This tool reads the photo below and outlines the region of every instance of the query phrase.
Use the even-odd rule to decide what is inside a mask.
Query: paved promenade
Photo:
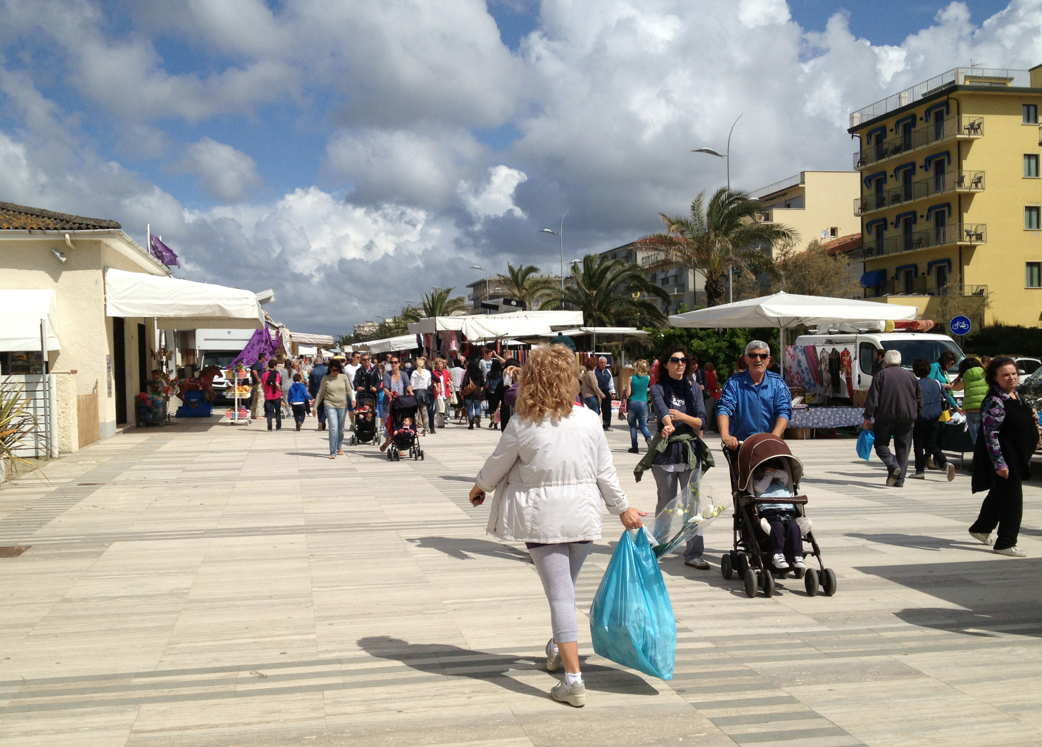
[[[782,581],[776,598],[746,598],[737,580],[723,581],[717,562],[732,540],[728,521],[717,521],[706,533],[713,571],[695,571],[673,556],[662,563],[678,622],[677,676],[668,683],[649,678],[592,655],[585,615],[622,527],[610,516],[580,579],[580,645],[589,696],[581,711],[549,700],[554,678],[540,667],[550,618],[539,580],[524,550],[484,536],[488,508],[471,509],[466,492],[499,433],[450,426],[423,440],[426,461],[388,463],[373,446],[351,448],[347,457],[328,461],[325,434],[180,423],[167,429],[133,430],[47,466],[48,483],[29,478],[0,489],[0,545],[32,548],[0,563],[0,745],[184,745],[569,745],[798,745],[802,747],[873,745],[1042,744],[1042,488],[1026,488],[1022,561],[997,557],[966,535],[979,504],[963,474],[950,484],[935,472],[901,490],[885,488],[881,464],[856,461],[853,441],[797,441],[791,446],[806,463],[805,489],[824,557],[840,578],[837,596],[809,598],[800,582]],[[653,508],[654,480],[634,484],[627,434],[617,427],[609,436],[624,486],[638,508]],[[726,472],[718,467],[703,482],[718,499],[728,496]]]

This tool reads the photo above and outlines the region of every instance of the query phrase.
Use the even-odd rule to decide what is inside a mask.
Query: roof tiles
[[[76,230],[121,229],[121,224],[115,221],[92,218],[54,212],[42,209],[3,202],[0,202],[0,230]]]

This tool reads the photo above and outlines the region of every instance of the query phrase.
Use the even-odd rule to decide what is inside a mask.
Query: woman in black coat
[[[1023,497],[1022,480],[1030,478],[1030,460],[1040,440],[1036,412],[1020,399],[1017,392],[1018,374],[1015,362],[1006,356],[990,361],[986,376],[990,391],[981,406],[982,422],[974,453],[972,492],[988,491],[976,522],[968,529],[971,536],[986,545],[992,545],[991,532],[997,528],[998,534],[994,544],[994,552],[1012,557],[1025,557],[1025,553],[1016,546],[1021,522]]]

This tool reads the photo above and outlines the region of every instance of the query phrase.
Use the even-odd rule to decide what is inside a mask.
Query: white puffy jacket
[[[476,482],[487,493],[495,491],[487,532],[501,539],[550,544],[600,539],[603,501],[611,514],[619,515],[629,507],[619,482],[600,416],[588,409],[576,405],[569,416],[556,422],[546,417],[540,425],[512,417],[495,450],[478,474]]]

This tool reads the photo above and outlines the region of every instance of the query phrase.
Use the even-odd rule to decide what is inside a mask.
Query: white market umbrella
[[[779,364],[783,365],[786,330],[799,325],[813,326],[840,322],[911,321],[917,317],[918,309],[914,307],[860,300],[790,294],[780,292],[769,296],[744,300],[670,316],[668,321],[676,327],[719,328],[752,327],[775,327],[779,329],[782,355],[778,356]]]

